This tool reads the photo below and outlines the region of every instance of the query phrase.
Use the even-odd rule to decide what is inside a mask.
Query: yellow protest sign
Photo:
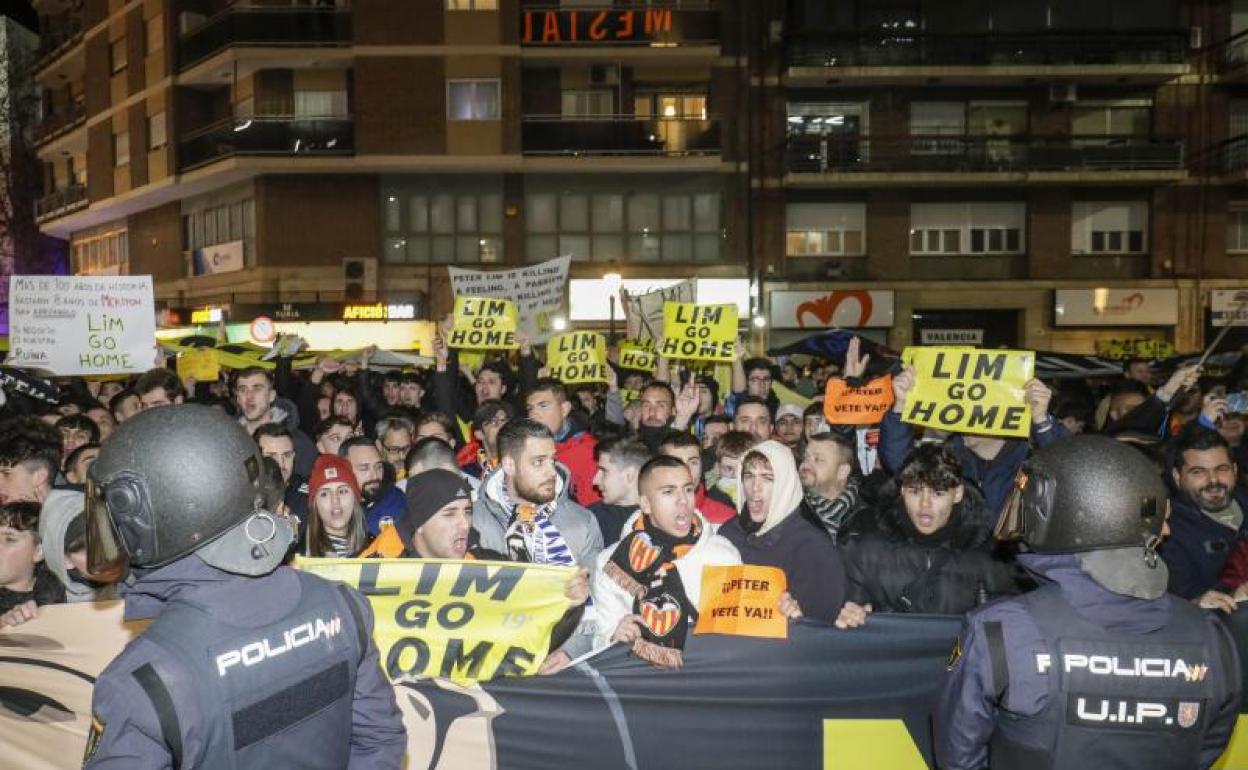
[[[557,379],[566,384],[591,383],[607,383],[606,366],[607,368],[606,343],[604,336],[593,332],[569,332],[552,338],[547,344],[547,364],[548,376]]]
[[[443,677],[459,682],[485,681],[496,677],[535,674],[548,652],[552,628],[569,607],[563,590],[574,573],[574,568],[527,564],[474,561],[399,559],[300,559],[297,568],[356,587],[368,598],[375,615],[374,639],[378,645],[382,667],[391,681],[406,677]]]
[[[518,322],[517,306],[509,300],[482,297],[456,296],[453,314],[453,326],[446,344],[450,347],[476,349],[516,349],[518,345],[515,334]]]
[[[779,611],[779,600],[788,585],[784,570],[774,567],[744,565],[704,567],[702,572],[701,601],[695,634],[712,633],[769,638],[787,639],[788,621]]]
[[[184,381],[192,379],[198,382],[214,382],[219,378],[220,366],[217,349],[212,348],[200,348],[188,350],[178,355],[176,362],[177,376]]]
[[[702,305],[684,303],[666,302],[663,307],[664,321],[664,338],[660,355],[672,359],[718,361],[730,361],[734,360],[738,320],[738,310],[736,304]]]
[[[640,341],[625,340],[619,344],[618,361],[620,368],[631,369],[648,372],[654,372],[657,368],[657,354],[655,353],[652,340]]]
[[[902,419],[908,423],[949,431],[1026,439],[1030,434],[1031,419],[1030,408],[1024,403],[1024,385],[1032,377],[1035,355],[1030,351],[997,350],[931,347],[907,348],[906,357],[916,371],[916,383],[908,395]]]

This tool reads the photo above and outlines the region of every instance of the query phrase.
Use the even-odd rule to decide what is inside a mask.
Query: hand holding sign
[[[907,349],[903,357],[914,367],[917,376],[913,390],[907,394],[903,414],[904,422],[955,432],[1018,438],[1029,438],[1031,409],[1024,399],[1025,383],[1033,377],[1034,353],[1027,351],[989,350],[957,348],[922,347]]]
[[[788,618],[801,616],[800,609],[787,592],[787,578],[783,570],[775,567],[744,565],[728,566],[706,566],[702,570],[701,600],[694,634],[713,633],[783,639],[788,637]]]

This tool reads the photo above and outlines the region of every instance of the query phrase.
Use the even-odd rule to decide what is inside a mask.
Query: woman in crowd
[[[313,557],[350,558],[362,551],[368,543],[364,525],[364,511],[360,502],[360,490],[351,467],[346,459],[333,455],[321,455],[316,459],[309,482],[309,511],[303,555]]]

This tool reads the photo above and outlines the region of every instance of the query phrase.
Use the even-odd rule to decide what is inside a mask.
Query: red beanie
[[[345,482],[350,486],[358,501],[362,495],[350,463],[347,459],[336,455],[322,454],[317,457],[308,481],[309,496],[308,501],[310,511],[315,509],[315,499],[320,488],[329,482]]]

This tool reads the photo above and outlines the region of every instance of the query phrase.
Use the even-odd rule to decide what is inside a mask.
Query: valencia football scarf
[[[687,596],[679,573],[674,564],[694,547],[701,533],[701,520],[695,515],[690,533],[683,538],[676,538],[651,525],[647,516],[639,516],[630,531],[616,547],[604,569],[608,577],[634,598],[633,611],[643,619],[641,637],[633,643],[633,653],[655,665],[677,669],[683,662],[683,648],[689,623],[696,619],[697,613]]]

